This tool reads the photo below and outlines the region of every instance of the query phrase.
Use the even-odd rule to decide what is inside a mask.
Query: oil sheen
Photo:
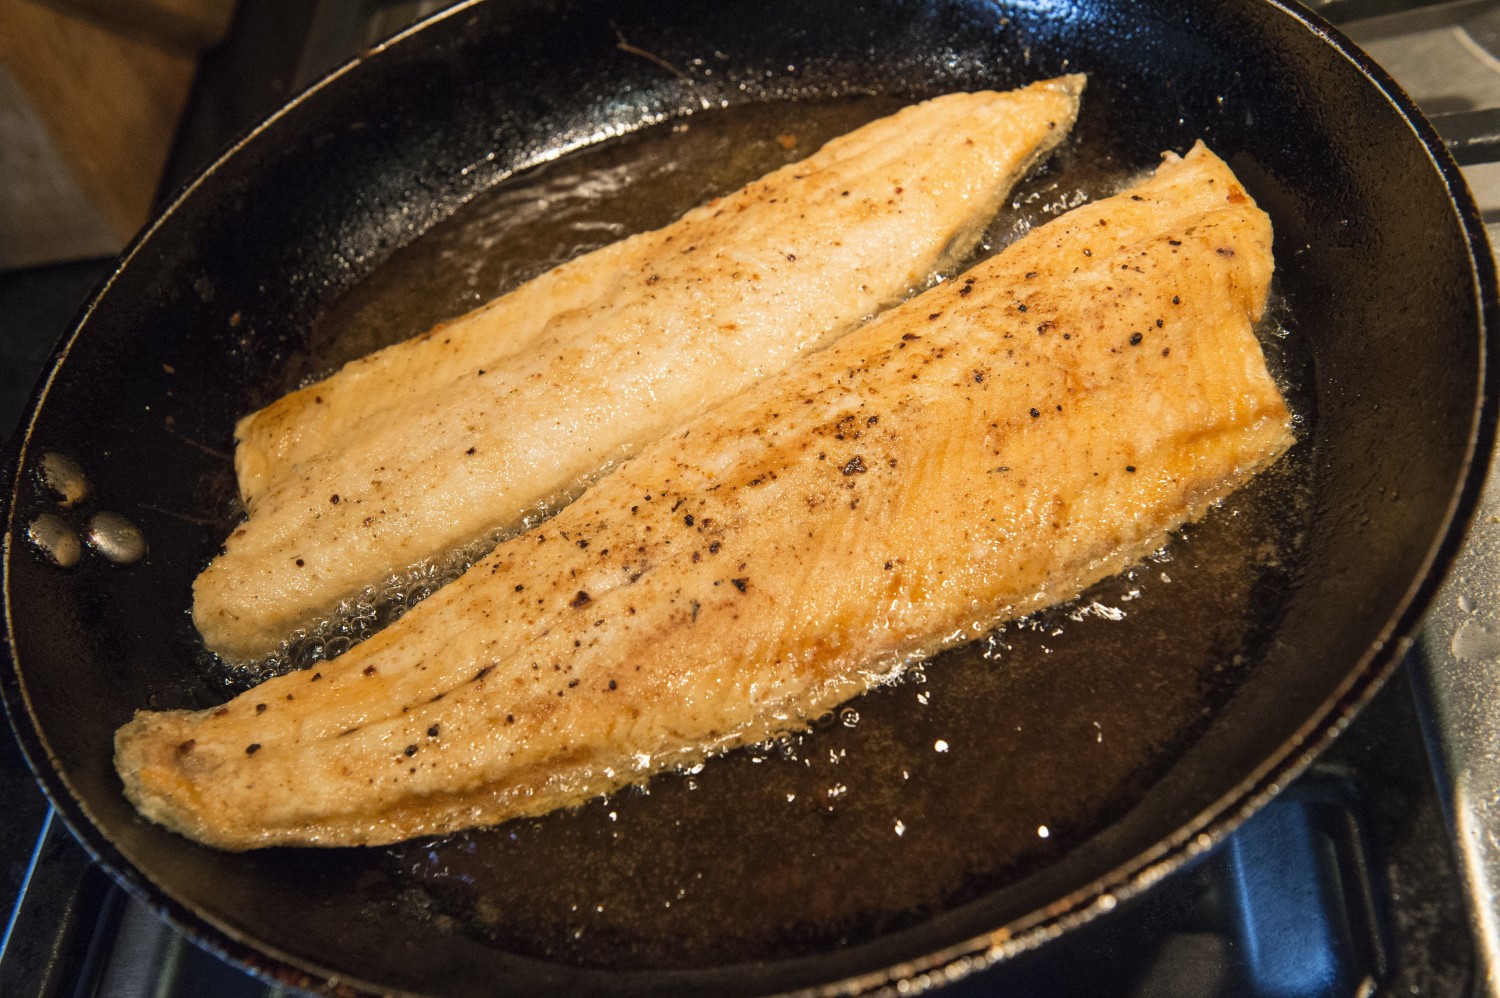
[[[787,957],[856,944],[961,905],[1046,866],[1129,809],[1202,731],[1252,668],[1293,587],[1310,508],[1308,447],[1300,443],[1281,462],[1145,562],[1068,603],[1008,624],[924,662],[803,731],[739,750],[564,812],[381,850],[338,850],[320,858],[321,875],[355,884],[373,908],[390,909],[523,956],[601,968],[678,968]],[[354,357],[458,315],[555,264],[631,233],[664,224],[694,205],[810,152],[822,142],[899,106],[886,97],[712,109],[584,150],[480,192],[456,214],[396,253],[321,316],[306,351],[281,373],[287,389],[306,382]],[[569,498],[570,489],[485,541],[370,588],[334,621],[298,636],[282,657],[252,666],[215,666],[231,688],[334,655],[406,610],[478,557],[502,535],[537,523]],[[1143,164],[1118,165],[1085,140],[1074,141],[1019,189],[986,234],[979,256],[998,251],[1037,223],[1124,186]],[[1305,436],[1311,412],[1309,356],[1285,308],[1274,304],[1261,330],[1262,345]]]

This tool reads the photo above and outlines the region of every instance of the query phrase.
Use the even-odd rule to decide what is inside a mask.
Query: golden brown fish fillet
[[[331,378],[293,394],[240,422],[235,465],[250,516],[195,584],[194,619],[209,649],[234,659],[261,655],[365,586],[518,520],[525,512],[688,419],[846,331],[969,251],[1013,185],[1063,139],[1076,115],[1083,77],[1066,77],[1007,93],[952,94],[917,105],[831,141],[817,153],[696,210],[669,226],[580,257],[453,323],[350,364]]]
[[[117,765],[129,797],[146,816],[201,841],[233,850],[269,845],[382,843],[547,812],[723,749],[798,727],[898,672],[904,663],[997,622],[1066,599],[1144,556],[1290,446],[1289,416],[1251,330],[1262,310],[1272,270],[1270,224],[1219,159],[1200,146],[1124,194],[1070,212],[959,279],[924,294],[651,445],[541,527],[508,541],[394,625],[316,670],[281,676],[213,711],[141,713],[117,733]]]

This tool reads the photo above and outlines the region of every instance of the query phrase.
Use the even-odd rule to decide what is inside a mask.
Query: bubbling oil
[[[1046,866],[1127,811],[1202,731],[1251,669],[1293,590],[1310,509],[1310,458],[1303,444],[1146,560],[1067,603],[981,631],[807,726],[559,812],[432,840],[339,854],[371,906],[389,907],[508,952],[579,966],[629,969],[695,967],[796,956],[863,942],[953,908]],[[871,97],[722,108],[603,143],[499,184],[391,258],[322,316],[303,355],[283,372],[288,389],[368,351],[462,313],[565,259],[634,232],[664,224],[698,203],[809,153],[825,140],[897,108],[893,99]],[[329,657],[397,618],[504,537],[542,521],[570,497],[563,494],[512,526],[361,593],[335,619],[299,635],[278,659],[238,668],[228,681],[240,684]],[[1014,193],[961,271],[1065,210],[1115,192],[1139,174],[1141,164],[1120,163],[1085,139],[1074,138]],[[1279,297],[1258,331],[1268,362],[1303,428],[1312,419],[1310,354]]]

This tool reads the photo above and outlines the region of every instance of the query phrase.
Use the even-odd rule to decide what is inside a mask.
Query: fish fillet
[[[919,104],[832,141],[813,155],[687,214],[674,224],[583,256],[454,322],[358,361],[242,420],[237,429],[236,469],[249,516],[195,584],[194,620],[209,649],[234,659],[262,655],[360,589],[516,521],[540,503],[574,491],[585,478],[847,330],[969,252],[1013,185],[1061,141],[1074,122],[1084,78],[1074,75],[1015,91],[953,94]]]
[[[396,623],[330,663],[273,679],[216,710],[139,714],[117,733],[117,765],[129,797],[148,818],[220,848],[382,843],[547,812],[726,748],[799,727],[975,629],[1064,600],[1138,560],[1278,457],[1292,443],[1288,414],[1253,335],[1272,273],[1270,224],[1222,162],[1200,145],[1123,194],[1076,209],[959,278],[925,293],[654,443],[535,530],[509,540]]]

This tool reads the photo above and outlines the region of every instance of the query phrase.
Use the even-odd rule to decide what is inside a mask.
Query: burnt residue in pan
[[[805,732],[746,749],[563,813],[386,849],[319,854],[323,875],[353,881],[371,904],[518,954],[599,968],[699,967],[824,951],[922,921],[1042,868],[1126,812],[1201,733],[1258,658],[1294,585],[1308,514],[1310,460],[1303,446],[1148,561],[1064,606],[1035,615],[914,669],[902,681],[857,699]],[[710,110],[599,145],[501,183],[403,249],[322,313],[302,354],[279,374],[288,389],[371,349],[461,313],[561,260],[669,219],[901,104],[893,98],[849,98]],[[988,233],[984,254],[1064,209],[1115,190],[1139,165],[1119,164],[1083,139],[1022,186]],[[1310,360],[1282,307],[1262,329],[1269,359],[1302,420],[1309,418]]]

